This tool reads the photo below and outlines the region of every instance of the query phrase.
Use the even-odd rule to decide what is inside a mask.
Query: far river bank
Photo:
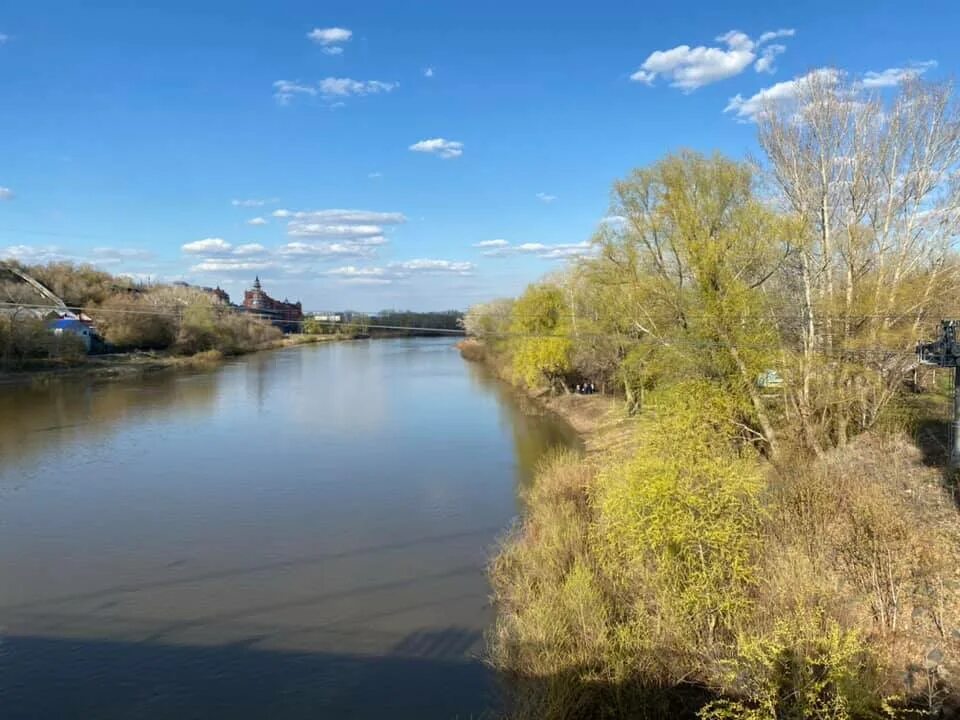
[[[215,350],[202,352],[191,355],[180,355],[167,351],[136,351],[87,356],[73,361],[38,360],[13,370],[0,370],[0,385],[27,384],[52,381],[63,378],[88,377],[99,379],[131,378],[163,371],[208,368],[217,366],[229,358],[304,345],[354,339],[338,335],[300,334],[287,336],[246,351],[227,355]]]

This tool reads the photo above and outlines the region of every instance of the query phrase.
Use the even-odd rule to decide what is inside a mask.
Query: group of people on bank
[[[578,394],[582,394],[587,395],[594,394],[596,391],[594,383],[589,383],[577,384],[575,387],[575,392]]]

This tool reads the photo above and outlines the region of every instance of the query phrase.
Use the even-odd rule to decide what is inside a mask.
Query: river
[[[293,718],[481,718],[497,706],[497,683],[479,659],[491,613],[484,569],[491,549],[519,511],[518,487],[529,482],[538,459],[552,447],[577,444],[570,429],[558,419],[533,412],[511,390],[460,358],[449,339],[400,339],[308,346],[248,356],[211,371],[167,372],[132,380],[65,379],[40,387],[0,386],[0,717],[16,719]]]

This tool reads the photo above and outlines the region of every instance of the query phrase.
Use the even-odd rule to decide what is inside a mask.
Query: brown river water
[[[483,634],[492,618],[484,568],[493,547],[520,511],[518,492],[549,448],[578,444],[570,428],[559,420],[536,412],[510,389],[459,357],[450,339],[400,339],[308,346],[248,356],[211,371],[163,373],[132,380],[63,379],[40,387],[0,386],[0,718],[12,719],[297,718],[478,718],[492,716],[500,697],[496,679],[482,662]]]

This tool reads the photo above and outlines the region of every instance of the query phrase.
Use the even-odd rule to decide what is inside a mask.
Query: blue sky
[[[166,0],[162,3],[6,0],[0,8],[0,253],[33,262],[59,257],[93,262],[114,272],[224,286],[237,298],[257,273],[274,296],[300,298],[309,309],[462,308],[481,300],[516,292],[579,252],[606,213],[610,183],[627,172],[682,146],[744,157],[756,149],[749,102],[758,92],[789,93],[791,80],[819,67],[836,67],[884,91],[911,73],[937,80],[954,76],[960,63],[960,2],[736,2],[459,2],[441,1],[239,2]]]

